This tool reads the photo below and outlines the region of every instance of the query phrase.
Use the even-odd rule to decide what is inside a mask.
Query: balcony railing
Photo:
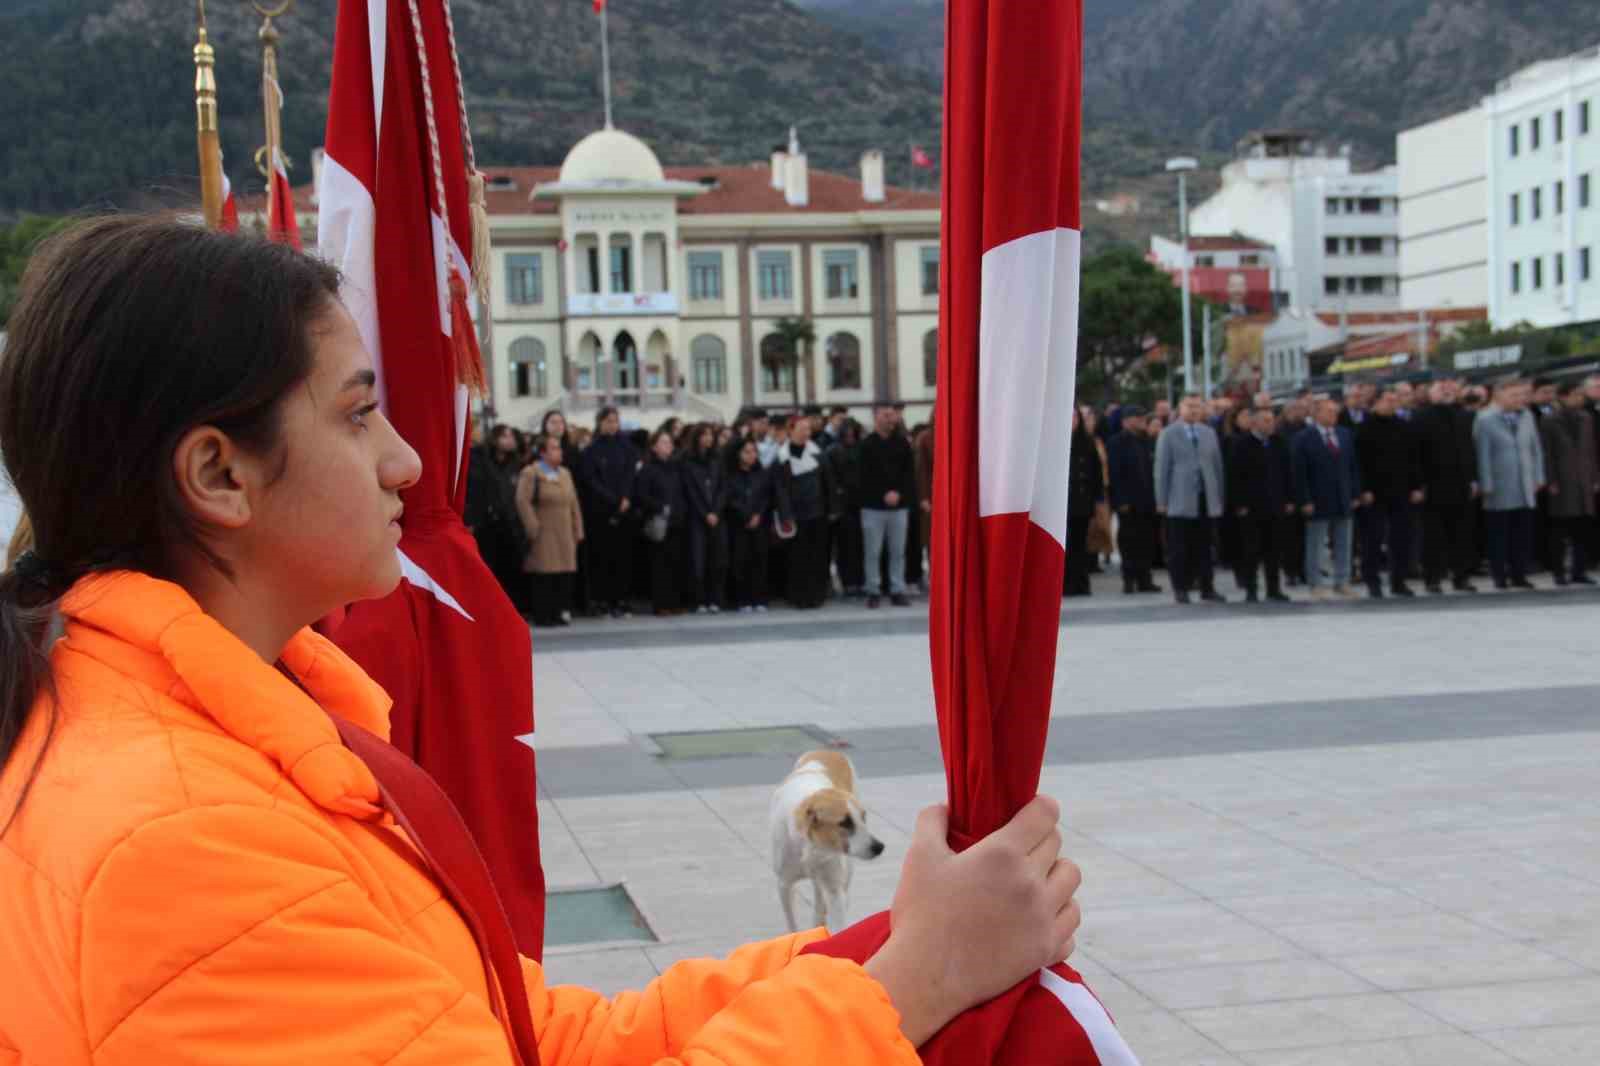
[[[679,302],[675,293],[667,292],[650,293],[612,293],[608,294],[584,293],[568,295],[567,312],[569,316],[654,315],[665,314],[674,315],[679,312]]]

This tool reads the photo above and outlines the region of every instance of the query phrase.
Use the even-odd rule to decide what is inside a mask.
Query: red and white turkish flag
[[[292,189],[281,152],[276,154],[270,173],[268,196],[268,237],[272,240],[288,244],[297,250],[301,250],[302,242],[294,206]]]
[[[1082,0],[1037,0],[1024,6],[999,0],[951,0],[947,3],[939,373],[931,566],[930,638],[934,688],[951,808],[951,845],[962,848],[1001,827],[1037,794],[1049,724],[1065,554],[1070,418],[1074,400],[1080,259],[1079,186],[1082,67]],[[1063,963],[1040,972],[999,998],[958,1017],[919,1051],[932,1066],[984,1066],[989,1063],[1130,1066],[1138,1062],[1079,973]],[[818,946],[826,953],[864,959],[888,938],[887,915],[877,915]]]
[[[469,438],[467,381],[476,369],[476,348],[463,304],[476,264],[472,264],[467,176],[455,73],[441,0],[341,0],[338,11],[324,163],[319,191],[320,251],[345,273],[343,297],[374,360],[385,413],[422,458],[422,478],[404,497],[401,587],[385,600],[353,605],[331,634],[394,698],[390,739],[434,776],[460,809],[492,872],[522,953],[542,956],[544,881],[539,856],[534,752],[517,739],[533,731],[530,630],[482,561],[461,519]],[[442,176],[444,204],[436,194],[435,147]],[[433,106],[424,97],[424,65]]]
[[[218,229],[224,232],[231,232],[235,233],[239,231],[239,219],[237,203],[231,187],[231,182],[224,170],[222,180],[223,201],[218,225]]]

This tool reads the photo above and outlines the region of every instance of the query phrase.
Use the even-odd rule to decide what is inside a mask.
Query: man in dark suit
[[[1417,431],[1424,497],[1424,579],[1429,593],[1443,594],[1442,582],[1448,570],[1455,591],[1470,593],[1478,591],[1469,578],[1477,562],[1474,501],[1478,495],[1475,453],[1472,434],[1473,415],[1459,404],[1459,383],[1448,379],[1435,382],[1430,389],[1430,404],[1415,415],[1413,423]]]
[[[1265,571],[1266,597],[1269,601],[1288,602],[1280,586],[1280,565],[1291,550],[1289,521],[1294,511],[1294,489],[1290,449],[1285,439],[1277,433],[1277,419],[1272,408],[1260,408],[1240,415],[1240,432],[1231,437],[1227,468],[1227,499],[1239,521],[1240,549],[1236,573],[1238,583],[1245,589],[1247,602],[1258,602],[1256,575],[1259,566]]]
[[[1384,597],[1381,575],[1385,546],[1390,570],[1390,590],[1393,595],[1410,598],[1414,594],[1404,579],[1410,562],[1415,507],[1423,501],[1422,473],[1416,433],[1411,425],[1398,416],[1399,394],[1390,387],[1380,394],[1372,411],[1355,435],[1361,474],[1366,533],[1363,549],[1363,575],[1372,598]]]
[[[1340,411],[1337,401],[1324,399],[1317,402],[1314,421],[1296,439],[1292,448],[1296,497],[1306,521],[1305,548],[1305,574],[1313,599],[1326,599],[1331,594],[1322,587],[1321,551],[1332,537],[1333,595],[1354,599],[1354,593],[1349,589],[1353,516],[1360,505],[1361,483],[1353,433],[1338,424]]]
[[[1151,579],[1151,569],[1156,545],[1157,517],[1154,484],[1155,442],[1149,435],[1146,412],[1142,407],[1131,406],[1121,409],[1121,430],[1108,442],[1109,499],[1118,521],[1118,547],[1121,558],[1124,594],[1163,591]]]

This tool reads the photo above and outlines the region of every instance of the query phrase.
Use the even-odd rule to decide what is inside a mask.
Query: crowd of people
[[[731,426],[669,419],[654,430],[624,430],[616,408],[601,409],[593,430],[570,425],[560,411],[547,412],[537,435],[498,425],[472,451],[465,518],[485,560],[519,608],[539,626],[568,626],[576,616],[627,618],[638,601],[648,601],[654,614],[765,612],[775,594],[797,609],[815,609],[834,596],[863,599],[867,608],[910,606],[910,591],[921,586],[932,483],[932,427],[908,427],[899,406],[879,405],[869,430],[842,408],[813,409],[779,418],[751,409]]]
[[[1444,378],[1421,385],[1354,383],[1339,398],[1302,392],[1279,404],[1263,393],[1250,399],[1183,397],[1176,411],[1163,401],[1152,411],[1132,406],[1074,412],[1070,478],[1066,595],[1089,595],[1089,575],[1109,553],[1113,524],[1125,594],[1162,592],[1151,572],[1164,564],[1177,602],[1227,600],[1214,583],[1216,568],[1229,565],[1248,601],[1286,601],[1285,586],[1307,585],[1313,598],[1354,597],[1358,578],[1372,598],[1414,596],[1418,575],[1429,593],[1474,592],[1485,561],[1496,588],[1532,588],[1528,575],[1546,570],[1557,585],[1593,584],[1588,565],[1600,552],[1600,432],[1600,374],[1583,382],[1507,379],[1488,387]]]
[[[1581,383],[1510,379],[1487,387],[1444,378],[1420,385],[1354,383],[1339,398],[1303,392],[1283,399],[1185,396],[1177,405],[1080,407],[1072,413],[1065,596],[1090,595],[1090,575],[1119,563],[1124,594],[1160,593],[1155,571],[1165,569],[1177,603],[1225,601],[1214,574],[1230,567],[1248,602],[1288,600],[1286,588],[1305,585],[1314,599],[1355,596],[1357,582],[1373,597],[1414,595],[1418,578],[1429,593],[1476,592],[1473,579],[1487,571],[1497,588],[1528,588],[1530,574],[1547,570],[1558,584],[1591,584],[1589,561],[1600,556],[1600,375]],[[935,458],[931,424],[907,427],[901,407],[881,404],[865,428],[844,407],[775,417],[752,409],[730,426],[670,419],[654,430],[624,430],[617,409],[603,409],[592,431],[549,411],[537,435],[498,425],[472,452],[466,522],[513,601],[540,626],[567,626],[575,616],[625,617],[642,601],[658,615],[766,611],[774,597],[808,610],[838,596],[903,607],[923,582]]]

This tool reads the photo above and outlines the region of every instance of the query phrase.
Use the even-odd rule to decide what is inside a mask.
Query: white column
[[[643,292],[643,278],[642,239],[637,229],[629,232],[629,265],[628,275],[629,291],[635,293]]]
[[[601,283],[600,292],[607,295],[612,293],[612,288],[610,264],[611,250],[611,233],[607,230],[599,230],[597,233],[599,270]]]

